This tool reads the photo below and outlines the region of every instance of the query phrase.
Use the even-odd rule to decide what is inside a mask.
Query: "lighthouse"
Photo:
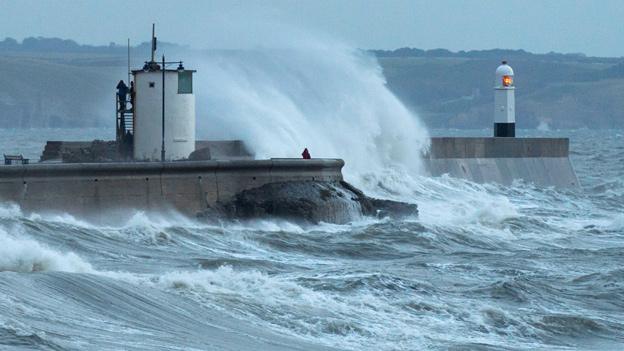
[[[195,96],[193,90],[193,76],[195,70],[186,69],[181,61],[166,62],[163,55],[162,61],[155,61],[156,39],[153,31],[152,38],[152,50],[151,61],[146,62],[142,69],[132,71],[134,84],[134,90],[132,116],[133,120],[133,159],[140,161],[171,161],[185,159],[195,150],[196,137],[195,132],[196,119],[195,110]]]
[[[496,75],[494,103],[494,137],[515,137],[515,100],[514,73],[512,68],[507,63],[507,61],[502,61],[502,63],[496,70]]]

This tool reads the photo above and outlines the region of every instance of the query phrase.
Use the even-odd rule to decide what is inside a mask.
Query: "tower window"
[[[155,82],[149,82],[149,86],[150,88],[154,88],[155,86]]]
[[[192,94],[193,92],[192,81],[192,71],[181,71],[179,72],[178,73],[178,94]]]
[[[507,87],[512,85],[513,83],[513,79],[512,77],[508,75],[504,75],[502,79],[502,82],[503,86]]]

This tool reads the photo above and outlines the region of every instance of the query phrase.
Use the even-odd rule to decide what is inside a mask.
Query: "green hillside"
[[[420,115],[430,127],[471,128],[488,128],[492,122],[494,71],[502,59],[508,59],[516,74],[517,121],[520,128],[534,128],[543,123],[555,128],[624,128],[624,59],[588,57],[578,54],[533,54],[520,50],[500,50],[452,52],[443,49],[425,50],[404,48],[392,51],[370,51],[378,59],[390,89],[409,107]],[[108,46],[91,46],[79,45],[70,40],[38,38],[27,38],[21,44],[10,38],[0,42],[0,127],[73,127],[114,125],[114,88],[118,80],[126,77],[126,48],[112,44]],[[149,45],[144,43],[133,48],[133,57],[148,57]],[[190,50],[170,44],[161,43],[177,50]],[[141,66],[142,62],[134,61],[133,67]]]
[[[515,72],[517,121],[520,128],[534,128],[543,122],[554,128],[624,128],[624,60],[573,56],[565,58],[531,54],[515,57],[511,51],[488,55],[497,57],[481,57],[467,53],[453,57],[413,56],[395,57],[378,53],[378,60],[381,65],[389,87],[403,102],[418,113],[431,127],[472,128],[490,127],[492,121],[494,72],[501,59],[508,59]]]
[[[0,128],[54,127],[71,128],[75,127],[114,126],[115,116],[115,87],[119,79],[126,79],[127,65],[126,47],[113,45],[100,47],[79,45],[72,41],[53,38],[27,38],[20,44],[10,38],[0,41]],[[146,57],[148,50],[148,44],[142,44],[132,49],[137,57]],[[142,66],[142,62],[133,62],[133,67]]]

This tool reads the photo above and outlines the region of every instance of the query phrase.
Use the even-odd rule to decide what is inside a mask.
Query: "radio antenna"
[[[129,83],[130,81],[130,77],[131,73],[130,66],[130,40],[128,37],[127,42],[127,77]]]
[[[155,54],[157,47],[157,39],[155,35],[155,25],[153,22],[152,27],[152,42],[151,49],[152,47],[151,58],[151,62],[155,62]]]

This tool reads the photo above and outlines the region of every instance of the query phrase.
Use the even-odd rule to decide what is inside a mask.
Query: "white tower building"
[[[195,149],[195,127],[196,123],[195,108],[195,97],[193,93],[193,70],[185,70],[180,62],[178,69],[167,69],[152,61],[145,65],[144,69],[133,71],[135,95],[134,100],[134,138],[133,155],[135,160],[148,160],[152,161],[161,160],[163,143],[165,149],[164,160],[177,160],[187,158]]]
[[[503,61],[501,65],[496,69],[496,74],[494,110],[494,137],[515,137],[515,90],[513,78],[514,74],[513,69],[508,65],[506,61]]]

